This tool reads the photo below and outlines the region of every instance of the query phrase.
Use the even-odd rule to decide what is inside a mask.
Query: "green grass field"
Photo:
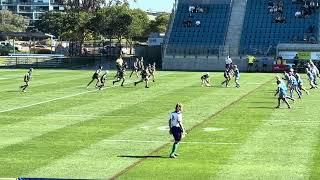
[[[320,134],[319,107],[320,93],[315,91],[292,104],[293,109],[287,109],[283,103],[281,109],[275,109],[277,99],[273,96],[276,88],[274,74],[241,74],[241,88],[226,88],[219,86],[223,78],[222,73],[210,73],[214,87],[200,87],[200,72],[158,72],[156,83],[151,83],[149,89],[144,88],[144,84],[133,85],[134,78],[128,79],[125,87],[111,86],[111,80],[103,91],[96,91],[93,84],[89,89],[85,88],[92,75],[93,71],[45,70],[34,70],[33,79],[27,93],[20,93],[18,86],[22,84],[22,78],[26,70],[0,70],[0,178],[33,177],[106,179],[107,178],[132,179],[278,179],[320,179]],[[188,133],[178,148],[179,157],[175,159],[168,158],[172,144],[172,138],[168,132],[167,126],[169,115],[178,101],[184,105],[184,123]]]

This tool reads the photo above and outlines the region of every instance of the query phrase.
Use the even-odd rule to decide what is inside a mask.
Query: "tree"
[[[28,22],[25,17],[24,17],[20,15],[14,14],[10,11],[0,11],[0,21],[1,19],[0,28],[0,32],[21,32],[25,31],[29,23]]]
[[[106,4],[109,8],[110,7],[114,5],[119,6],[123,5],[127,5],[128,7],[129,3],[129,0],[106,0]],[[135,3],[137,0],[134,0]]]
[[[145,32],[148,27],[149,23],[149,19],[147,13],[143,11],[140,9],[134,9],[130,11],[130,14],[132,18],[132,23],[130,24],[128,32],[125,35],[127,42],[130,46],[130,52],[131,54],[133,44],[133,40],[136,40],[144,36],[145,34]]]
[[[92,16],[93,15],[89,13],[84,11],[80,11],[76,12],[68,12],[63,20],[63,22],[64,26],[62,36],[66,39],[70,41],[75,43],[76,48],[71,48],[76,50],[77,51],[72,51],[71,55],[80,55],[85,38],[91,33],[90,28],[90,24]]]
[[[113,5],[120,6],[124,5],[129,6],[129,1],[127,0],[63,0],[65,5],[67,9],[72,10],[76,9],[79,10],[83,10],[91,12],[95,11],[101,8],[102,5],[106,5],[108,7],[115,6]],[[136,2],[136,0],[133,1]]]
[[[151,21],[148,28],[146,33],[149,34],[153,32],[158,33],[165,33],[167,29],[170,19],[170,14],[168,13],[161,13],[160,15],[156,17],[156,19]]]
[[[45,13],[41,16],[41,20],[35,22],[35,26],[39,31],[48,33],[53,35],[57,37],[62,37],[63,34],[65,29],[64,20],[66,16],[66,14],[61,12],[54,12],[50,11]]]

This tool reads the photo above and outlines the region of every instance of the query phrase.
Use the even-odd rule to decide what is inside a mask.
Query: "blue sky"
[[[153,11],[163,11],[170,12],[173,6],[174,0],[137,0],[137,2],[135,3],[133,3],[133,0],[129,0],[130,4],[131,2],[131,7],[135,8],[139,8],[144,10],[148,10],[151,9]]]

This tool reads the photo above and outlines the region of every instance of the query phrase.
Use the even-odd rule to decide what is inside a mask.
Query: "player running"
[[[156,64],[154,61],[153,65],[149,64],[149,68],[150,78],[152,78],[152,81],[155,82],[155,74],[156,68]]]
[[[289,79],[288,83],[290,92],[290,97],[293,98],[293,91],[295,91],[298,95],[299,99],[301,98],[302,94],[299,88],[298,89],[298,84],[297,80],[291,72],[289,75]]]
[[[235,65],[233,66],[234,70],[233,68],[235,80],[236,86],[238,88],[240,88],[240,82],[239,84],[240,77],[240,73],[238,68],[237,65]]]
[[[108,71],[105,71],[105,72],[101,77],[100,79],[99,90],[102,90],[103,86],[104,87],[107,80]]]
[[[144,59],[142,56],[140,60],[138,63],[138,72],[141,71],[141,72],[145,69],[144,64]]]
[[[306,92],[307,95],[309,95],[309,92],[305,89],[303,85],[303,81],[299,73],[298,74],[296,70],[292,72],[294,73],[293,74],[296,79],[298,84],[298,88],[300,91],[300,93],[302,89],[304,92]]]
[[[223,85],[225,84],[226,87],[229,87],[229,83],[231,79],[232,75],[232,71],[231,68],[226,68],[225,72],[224,70],[224,75],[225,81],[224,81],[220,84]]]
[[[138,79],[139,76],[139,72],[138,74],[139,70],[139,60],[137,57],[135,61],[134,60],[132,71],[129,77],[131,78],[134,72],[136,75]]]
[[[283,80],[278,79],[277,82],[278,87],[276,92],[274,96],[277,96],[275,95],[279,94],[278,101],[278,106],[277,104],[276,108],[280,108],[280,102],[281,100],[285,102],[289,109],[291,108],[290,104],[288,103],[287,99],[292,99],[290,100],[294,101],[294,99],[290,97],[289,98],[286,94],[287,88],[283,82],[281,81]]]
[[[289,72],[288,74],[285,70],[284,72],[284,76],[283,80],[287,81],[286,82],[286,86],[289,87],[289,75],[290,77]]]
[[[99,76],[101,72],[103,67],[101,66],[99,66],[99,67],[95,72],[92,77],[92,79],[87,85],[87,89],[89,87],[91,83],[95,80],[97,80],[95,87],[97,88],[99,83],[100,83],[100,81]]]
[[[312,61],[310,61],[310,67],[309,65],[310,69],[310,70],[313,76],[313,84],[318,85],[317,79],[319,76],[319,71],[317,67],[316,67]]]
[[[30,80],[31,82],[32,76],[33,68],[30,68],[28,72],[24,75],[24,83],[26,84],[19,87],[22,89],[22,92],[26,92],[27,87],[28,88]]]
[[[314,84],[314,77],[312,73],[309,68],[306,68],[306,73],[308,77],[309,82],[311,87],[310,89],[318,89],[317,85]]]
[[[124,64],[123,62],[122,67],[119,68],[117,75],[116,80],[113,81],[113,85],[116,83],[121,81],[122,80],[121,86],[124,86],[125,78],[125,72],[127,67],[125,62]]]
[[[136,82],[134,82],[134,84],[135,86],[140,83],[144,81],[145,81],[146,85],[145,84],[145,88],[149,88],[148,84],[149,80],[150,73],[149,72],[149,67],[146,67],[143,71],[142,69],[141,76],[141,80],[140,80]]]
[[[175,152],[177,152],[177,150],[179,143],[185,134],[187,134],[185,130],[182,121],[183,123],[182,114],[182,105],[181,103],[177,103],[175,107],[175,111],[170,114],[170,118],[168,123],[169,125],[169,133],[173,135],[174,139],[172,150],[169,157],[171,158],[175,158],[179,155]]]
[[[210,80],[209,73],[207,73],[201,76],[201,84],[202,88],[203,86],[210,87],[211,85],[210,84]]]

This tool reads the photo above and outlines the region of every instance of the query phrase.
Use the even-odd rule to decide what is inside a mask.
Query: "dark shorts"
[[[267,67],[267,64],[263,64],[263,67]]]
[[[181,141],[182,135],[182,131],[180,127],[172,127],[171,130],[171,132],[173,136],[175,141]]]
[[[94,73],[92,77],[92,79],[99,79],[98,74],[96,73]]]
[[[253,63],[248,63],[248,66],[253,66]]]

